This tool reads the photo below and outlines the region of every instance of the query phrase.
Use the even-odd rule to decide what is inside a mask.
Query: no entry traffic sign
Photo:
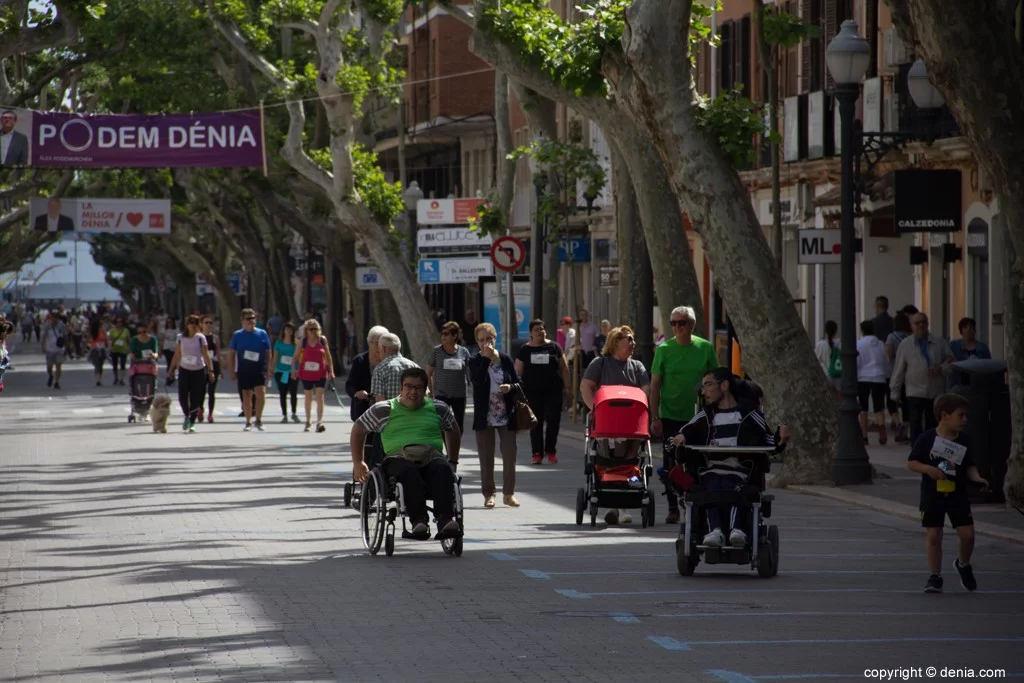
[[[523,266],[526,254],[524,244],[519,240],[510,236],[504,236],[494,241],[492,245],[490,252],[491,259],[497,269],[507,272],[512,272],[517,270]]]

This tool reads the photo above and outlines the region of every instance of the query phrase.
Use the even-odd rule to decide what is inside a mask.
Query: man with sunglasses
[[[386,478],[395,477],[403,486],[404,500],[412,527],[411,534],[417,540],[429,540],[427,501],[428,486],[438,523],[437,539],[457,537],[462,534],[454,514],[454,471],[458,462],[461,443],[461,435],[450,407],[443,403],[425,397],[429,380],[426,371],[418,367],[411,367],[401,372],[399,396],[376,403],[354,422],[350,438],[354,480],[365,483],[369,470],[363,456],[367,433],[379,433],[383,452],[388,456],[398,456],[386,461]],[[442,450],[447,449],[447,459]]]
[[[692,307],[679,306],[670,313],[670,323],[674,336],[657,346],[651,372],[650,410],[653,417],[652,434],[657,437],[673,435],[695,416],[695,398],[694,389],[701,381],[706,372],[719,367],[719,362],[712,343],[693,334],[695,322],[695,313]],[[677,498],[666,484],[669,512],[665,521],[669,524],[678,523],[680,518]],[[663,468],[667,473],[675,465],[674,452],[666,441],[663,451]]]
[[[242,402],[246,423],[243,431],[251,431],[253,424],[253,393],[256,397],[255,414],[255,426],[258,431],[263,431],[262,416],[266,398],[265,389],[266,378],[272,374],[271,359],[271,346],[269,336],[265,330],[256,328],[256,314],[253,309],[247,308],[242,310],[242,328],[233,334],[228,351],[229,356],[226,362],[232,382],[237,380],[239,388],[242,392]]]

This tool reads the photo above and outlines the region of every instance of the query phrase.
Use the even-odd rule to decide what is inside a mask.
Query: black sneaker
[[[414,524],[410,532],[411,537],[415,540],[430,540],[430,533],[428,525],[422,521]]]
[[[52,387],[53,383],[53,376],[51,373],[48,377],[47,388]]]
[[[954,565],[959,575],[962,586],[967,590],[974,592],[977,588],[977,584],[971,565],[961,565],[958,558],[954,561]]]
[[[53,387],[55,390],[59,390],[61,387],[59,381],[58,381],[56,382],[55,382]]]
[[[437,540],[460,537],[462,534],[457,520],[453,518],[442,524],[438,523],[440,527],[436,536]]]
[[[941,576],[937,574],[931,574],[927,582],[924,591],[927,593],[941,593],[943,590],[943,580]]]

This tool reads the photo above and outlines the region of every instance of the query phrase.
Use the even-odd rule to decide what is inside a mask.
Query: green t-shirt
[[[712,342],[693,335],[690,345],[682,345],[674,338],[668,339],[656,348],[651,374],[661,376],[659,417],[683,422],[687,422],[694,417],[696,399],[695,388],[706,372],[719,367],[718,359]]]
[[[154,336],[150,335],[147,342],[142,342],[138,336],[132,337],[129,348],[129,352],[137,360],[146,360],[142,351],[147,350],[151,352],[151,358],[155,359],[158,354],[158,344],[157,340]]]
[[[107,336],[113,353],[121,353],[126,354],[129,352],[129,348],[132,335],[129,329],[124,327],[119,330],[115,327],[110,329]]]

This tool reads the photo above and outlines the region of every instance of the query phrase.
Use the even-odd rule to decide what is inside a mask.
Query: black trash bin
[[[986,359],[961,361],[951,365],[960,384],[953,390],[967,399],[970,404],[970,415],[966,432],[971,440],[973,457],[981,475],[989,481],[991,491],[987,493],[971,493],[972,502],[1004,503],[1003,487],[1011,445],[1011,425],[1009,391],[1006,381],[1007,361]]]

